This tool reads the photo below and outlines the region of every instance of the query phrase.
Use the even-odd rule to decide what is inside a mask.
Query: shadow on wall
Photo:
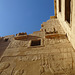
[[[9,39],[5,39],[3,37],[0,41],[0,58],[8,46],[10,42]]]
[[[22,36],[17,36],[13,38],[16,40],[23,40],[28,41],[33,39],[37,39],[41,38],[41,37],[30,35],[26,35],[28,36],[20,35]]]

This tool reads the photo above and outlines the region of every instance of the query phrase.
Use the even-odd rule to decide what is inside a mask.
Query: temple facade
[[[75,5],[74,7],[75,3],[75,0],[54,0],[55,6],[55,15],[57,19],[58,19],[61,24],[61,25],[63,28],[68,37],[68,38],[72,45],[75,50]]]
[[[75,1],[73,0],[54,0],[55,14],[55,16],[50,16],[50,19],[45,22],[42,23],[40,31],[36,31],[31,34],[28,35],[26,32],[22,32],[15,35],[11,35],[2,37],[0,37],[0,75],[75,75],[75,40],[74,27],[75,29],[74,22],[75,22],[74,15],[75,7],[74,5]]]

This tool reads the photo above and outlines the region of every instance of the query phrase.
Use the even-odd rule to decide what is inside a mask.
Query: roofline
[[[55,16],[50,16],[51,19],[56,18],[57,18],[57,9],[56,4],[56,0],[54,0],[54,12]]]

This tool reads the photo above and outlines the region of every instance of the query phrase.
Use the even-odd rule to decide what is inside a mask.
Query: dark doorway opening
[[[32,40],[31,42],[31,46],[37,46],[41,45],[41,40]]]
[[[7,38],[3,40],[5,41],[6,42],[10,39]]]
[[[61,0],[59,0],[59,12],[61,12]]]
[[[69,23],[70,23],[70,19],[71,7],[71,0],[65,0],[65,20]]]

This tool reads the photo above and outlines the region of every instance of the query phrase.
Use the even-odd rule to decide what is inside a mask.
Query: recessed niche
[[[61,12],[61,0],[59,0],[59,12]]]
[[[32,40],[31,42],[31,46],[37,46],[41,45],[41,40]]]
[[[5,41],[6,42],[10,39],[7,38],[3,40]]]
[[[65,20],[69,23],[70,23],[70,19],[71,9],[71,0],[65,0]]]

